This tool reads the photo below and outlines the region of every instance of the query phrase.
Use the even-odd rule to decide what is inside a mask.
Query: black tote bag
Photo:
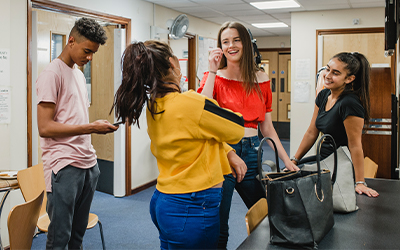
[[[320,147],[321,143],[325,138],[329,137],[336,148],[333,138],[329,135],[323,135],[318,142],[317,151],[317,171],[293,171],[287,172],[266,174],[268,210],[269,210],[270,241],[271,243],[293,248],[317,248],[318,244],[334,225],[333,212],[332,187],[336,179],[337,161],[337,156],[335,152],[334,171],[331,178],[330,170],[321,169],[320,164]]]

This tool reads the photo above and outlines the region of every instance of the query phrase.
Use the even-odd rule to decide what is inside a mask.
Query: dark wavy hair
[[[82,39],[83,37],[93,42],[100,43],[98,44],[104,45],[107,39],[107,37],[104,29],[95,20],[83,17],[76,21],[73,28],[71,29],[70,36],[75,37],[78,41]]]
[[[127,121],[129,125],[136,124],[139,126],[139,118],[146,102],[153,119],[155,114],[161,113],[164,111],[157,111],[157,106],[156,97],[162,97],[171,92],[177,92],[181,91],[167,86],[172,84],[180,88],[177,84],[169,81],[171,64],[169,58],[176,58],[168,44],[158,41],[150,40],[145,42],[138,42],[130,44],[125,50],[121,61],[122,65],[122,82],[115,95],[113,105],[110,112],[115,108],[116,117],[123,121]]]
[[[370,114],[370,99],[369,95],[370,77],[370,65],[367,59],[363,54],[356,52],[341,52],[332,57],[337,59],[345,64],[345,68],[347,71],[347,76],[355,75],[355,79],[350,83],[345,85],[345,89],[341,94],[341,96],[351,93],[356,94],[359,98],[365,111],[364,118],[365,123],[369,124]]]
[[[247,94],[250,94],[255,89],[261,97],[261,91],[258,84],[257,79],[256,73],[260,70],[256,64],[254,60],[254,56],[253,47],[250,37],[250,35],[245,27],[241,23],[232,21],[223,23],[219,31],[218,36],[217,46],[222,49],[222,45],[221,36],[222,32],[228,28],[232,28],[237,30],[241,41],[243,46],[243,51],[242,56],[240,60],[240,68],[243,82],[243,86],[245,89]],[[219,69],[225,68],[227,65],[227,61],[225,55],[223,55],[220,64]]]

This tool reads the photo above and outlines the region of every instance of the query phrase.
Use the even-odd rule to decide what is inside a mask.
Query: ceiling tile
[[[225,16],[223,17],[218,17],[204,18],[205,20],[219,24],[222,24],[226,22],[227,21],[232,21],[232,18],[230,17]]]
[[[365,2],[361,3],[353,3],[351,4],[353,8],[362,8],[379,7],[385,7],[385,3],[381,4],[383,3],[370,2],[364,3]]]
[[[202,5],[206,5],[211,4],[211,5],[218,4],[218,5],[225,4],[241,4],[244,2],[241,0],[191,0],[191,1]],[[167,1],[169,0],[164,0]]]
[[[269,15],[265,14],[263,15],[255,15],[237,16],[235,17],[239,20],[242,20],[248,22],[270,22],[275,20],[277,19]]]
[[[194,6],[198,6],[198,4],[188,0],[145,0],[145,1],[153,3],[166,7],[170,6],[175,7],[185,7]]]
[[[233,16],[253,15],[261,15],[265,13],[259,10],[243,10],[243,11],[239,9],[240,10],[232,11],[228,11],[224,12],[228,15]]]
[[[278,19],[290,19],[291,17],[291,13],[274,13],[269,15],[271,16]]]
[[[218,0],[214,0],[219,3],[217,4],[212,5],[212,8],[215,9],[216,9],[222,12],[230,11],[247,10],[251,10],[258,11],[258,9],[257,9],[252,6],[248,4],[233,4],[221,5],[219,1]],[[209,7],[211,7],[210,5]]]

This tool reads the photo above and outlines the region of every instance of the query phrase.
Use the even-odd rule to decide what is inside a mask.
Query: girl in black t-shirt
[[[320,132],[332,135],[338,147],[343,146],[348,146],[351,156],[354,168],[356,184],[355,191],[360,194],[365,194],[370,197],[377,197],[379,194],[374,190],[367,187],[364,178],[364,157],[361,140],[364,123],[368,123],[369,119],[369,80],[370,68],[368,60],[362,54],[355,52],[350,53],[342,52],[334,56],[327,65],[326,69],[322,71],[319,77],[323,77],[325,89],[319,92],[317,97],[313,115],[311,122],[292,161],[297,165],[299,161],[309,150],[314,144]],[[321,148],[321,156],[324,158],[332,153],[332,149],[323,144]]]

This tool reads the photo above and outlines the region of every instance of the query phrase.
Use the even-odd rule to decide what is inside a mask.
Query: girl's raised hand
[[[211,51],[209,57],[209,71],[211,71],[215,72],[218,70],[223,54],[222,50],[220,48],[216,48]]]

